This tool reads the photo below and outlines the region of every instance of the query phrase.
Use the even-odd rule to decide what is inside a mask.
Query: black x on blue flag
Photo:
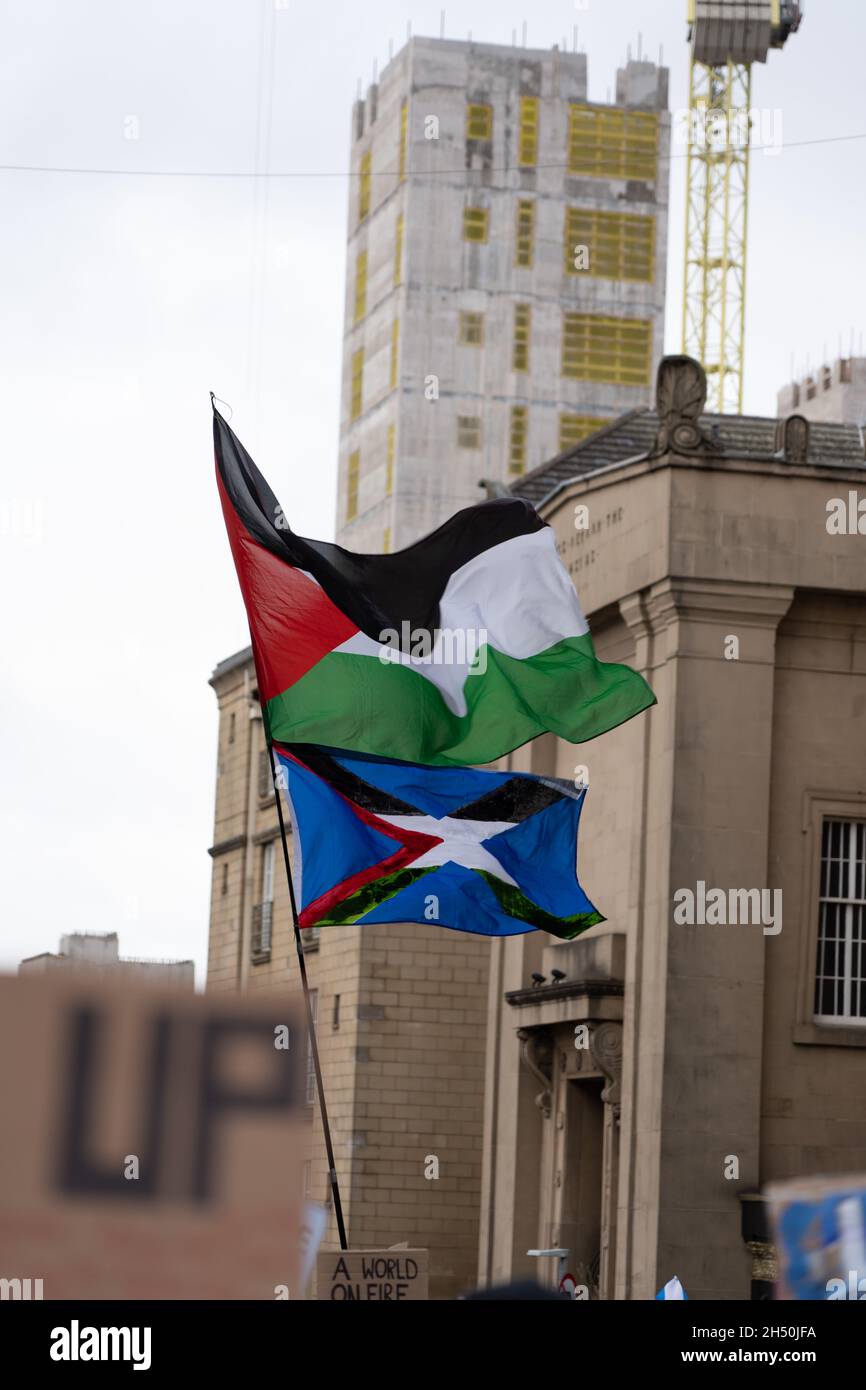
[[[371,923],[427,922],[490,936],[507,936],[538,928],[568,940],[604,919],[584,895],[576,876],[577,832],[586,789],[561,780],[464,768],[436,768],[312,746],[274,744],[280,786],[286,793],[294,828],[295,872],[302,926]]]

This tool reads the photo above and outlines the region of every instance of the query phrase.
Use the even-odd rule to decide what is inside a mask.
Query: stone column
[[[593,1028],[590,1037],[590,1052],[593,1060],[607,1080],[601,1096],[604,1107],[603,1170],[602,1180],[599,1297],[604,1300],[613,1299],[615,1291],[614,1281],[617,1219],[617,1191],[619,1160],[619,1133],[621,1106],[623,1051],[623,1025],[617,1022],[605,1022]]]
[[[622,1151],[616,1297],[651,1299],[662,1282],[677,1273],[691,1297],[748,1298],[749,1262],[740,1237],[737,1191],[758,1181],[759,1125],[765,937],[760,926],[678,926],[673,921],[673,895],[679,889],[695,889],[699,880],[721,889],[774,887],[767,874],[776,630],[794,595],[786,586],[693,579],[665,579],[652,587],[642,605],[632,599],[621,608],[636,633],[659,700],[648,721],[646,762],[638,774],[642,808],[641,846],[633,861],[626,1000]],[[730,636],[740,645],[736,659],[725,659]],[[738,1179],[724,1177],[730,1158],[737,1159]]]

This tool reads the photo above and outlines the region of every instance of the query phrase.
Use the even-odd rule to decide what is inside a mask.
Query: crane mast
[[[802,6],[789,0],[688,0],[689,37],[691,48],[683,324],[683,352],[700,360],[708,376],[708,407],[718,413],[742,413],[745,343],[745,321],[751,115],[752,63],[766,61],[770,48],[781,48],[801,23]]]

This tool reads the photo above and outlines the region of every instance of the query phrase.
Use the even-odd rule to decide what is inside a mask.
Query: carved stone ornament
[[[592,1030],[590,1041],[590,1050],[597,1067],[608,1080],[602,1092],[602,1101],[612,1107],[616,1120],[619,1120],[621,1101],[621,1087],[623,1056],[623,1031],[621,1023],[610,1021],[599,1025]]]
[[[516,1034],[522,1045],[522,1056],[524,1062],[532,1073],[542,1084],[543,1089],[535,1096],[535,1103],[542,1112],[545,1118],[550,1118],[552,1101],[551,1092],[553,1073],[553,1040],[548,1030],[519,1029]]]
[[[659,418],[659,427],[654,450],[655,455],[667,452],[691,453],[718,448],[701,429],[698,422],[705,408],[707,395],[707,380],[703,367],[694,359],[684,356],[669,356],[662,359],[658,370],[656,390],[656,408]]]

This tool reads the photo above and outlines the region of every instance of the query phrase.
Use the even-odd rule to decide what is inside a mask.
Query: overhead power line
[[[0,163],[0,172],[26,172],[50,174],[125,177],[229,179],[270,179],[359,178],[359,171],[327,170],[298,171],[130,169],[33,165]],[[778,151],[866,140],[866,132],[774,144],[750,146],[751,152]],[[464,166],[446,169],[424,170],[423,177],[453,176],[468,173]],[[398,171],[394,168],[370,171],[370,177],[391,177]],[[567,161],[532,166],[538,169],[567,169]],[[485,172],[504,173],[513,172],[515,165],[497,167]],[[687,150],[665,156],[671,160],[687,158]]]

